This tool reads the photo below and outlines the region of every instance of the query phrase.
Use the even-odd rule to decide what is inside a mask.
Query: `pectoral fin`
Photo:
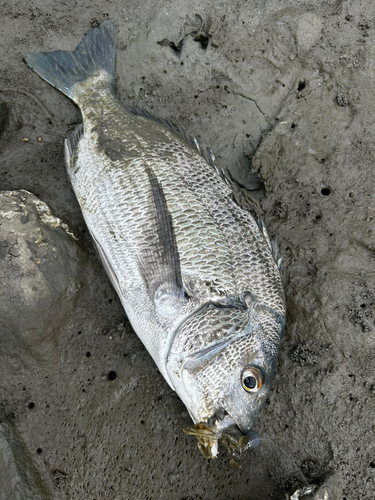
[[[172,218],[168,208],[164,192],[161,185],[154,174],[151,169],[147,167],[146,170],[150,184],[150,199],[152,219],[150,222],[152,228],[149,236],[149,244],[140,251],[139,258],[140,269],[145,284],[154,300],[156,311],[163,316],[171,316],[177,313],[186,302],[187,299],[183,287],[179,254],[175,236]]]

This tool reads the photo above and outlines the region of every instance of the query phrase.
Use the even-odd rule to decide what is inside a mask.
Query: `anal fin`
[[[123,296],[123,295],[117,276],[112,267],[104,251],[99,243],[91,231],[89,231],[92,238],[99,257],[108,276],[110,280],[112,285],[120,298]]]
[[[74,158],[77,148],[79,141],[83,137],[84,133],[83,123],[81,123],[69,134],[65,140],[65,160],[67,168],[69,169],[73,168],[74,164]]]

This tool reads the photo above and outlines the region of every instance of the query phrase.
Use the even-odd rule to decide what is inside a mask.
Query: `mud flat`
[[[282,499],[309,484],[318,484],[317,493],[302,498],[353,500],[375,497],[374,401],[375,383],[374,163],[375,108],[373,70],[375,63],[375,9],[373,2],[261,1],[185,2],[58,1],[4,2],[2,6],[3,26],[0,101],[6,104],[0,107],[0,191],[28,191],[34,203],[46,204],[56,227],[48,226],[36,215],[10,227],[3,212],[0,227],[0,306],[1,314],[0,407],[0,462],[9,474],[1,476],[20,490],[46,498],[93,499],[249,500]],[[283,278],[287,296],[288,318],[272,392],[255,428],[263,440],[247,457],[241,470],[230,469],[224,449],[217,460],[207,461],[200,456],[194,440],[180,432],[191,421],[183,405],[164,381],[133,331],[96,256],[64,168],[63,139],[81,121],[77,107],[28,69],[22,58],[29,52],[74,48],[89,28],[107,17],[116,20],[119,30],[117,69],[119,97],[125,105],[137,105],[174,122],[212,148],[220,165],[243,187],[263,193],[260,200],[269,233],[276,235],[283,260]],[[0,499],[9,499],[9,490],[0,487]]]

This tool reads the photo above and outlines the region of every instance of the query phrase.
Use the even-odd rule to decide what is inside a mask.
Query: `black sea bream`
[[[26,61],[40,76],[72,99],[82,111],[83,123],[66,140],[66,166],[85,220],[102,261],[132,325],[166,380],[184,402],[195,424],[186,431],[197,436],[200,448],[205,456],[217,456],[219,439],[231,450],[245,445],[259,410],[269,392],[285,318],[284,297],[278,263],[263,225],[235,203],[231,187],[200,154],[199,147],[174,128],[140,110],[127,110],[115,96],[116,25],[111,21],[106,21],[88,32],[74,52],[32,53]]]

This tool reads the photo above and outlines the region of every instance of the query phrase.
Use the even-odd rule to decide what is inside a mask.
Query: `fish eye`
[[[241,379],[242,386],[246,392],[254,393],[259,391],[262,387],[264,383],[264,372],[259,367],[253,366],[246,366],[242,372]]]

